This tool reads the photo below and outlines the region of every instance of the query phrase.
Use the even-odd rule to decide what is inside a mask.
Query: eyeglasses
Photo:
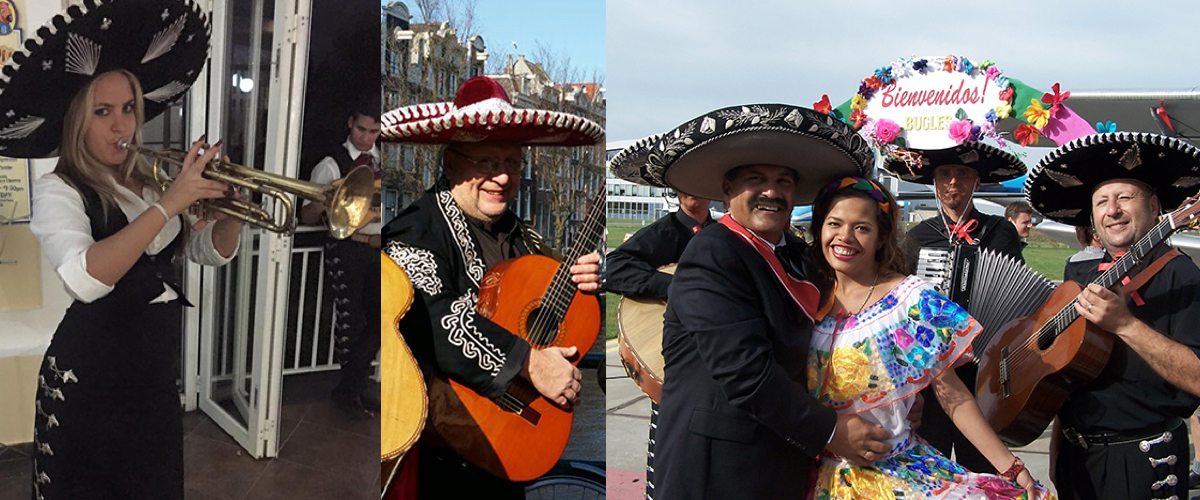
[[[476,158],[467,155],[453,148],[447,148],[447,151],[452,152],[471,162],[478,170],[489,175],[496,175],[502,172],[512,175],[518,174],[523,169],[524,163],[524,157],[508,158],[494,158],[490,157]]]

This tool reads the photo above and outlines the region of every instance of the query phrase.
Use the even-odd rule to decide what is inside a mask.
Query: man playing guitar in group
[[[490,122],[498,106],[512,111],[507,94],[499,84],[484,76],[465,81],[453,104],[425,104],[421,110],[401,109],[384,115],[383,140],[446,144],[441,155],[442,175],[426,193],[386,225],[384,252],[408,272],[415,290],[415,301],[398,326],[424,371],[443,375],[491,399],[505,395],[517,377],[527,379],[543,396],[566,410],[578,403],[581,373],[568,359],[583,355],[574,348],[552,347],[537,349],[476,311],[483,272],[502,261],[524,255],[547,252],[537,235],[508,207],[517,194],[524,165],[525,144],[591,145],[599,141],[604,131],[595,123],[572,116],[578,126],[554,129],[529,122],[521,124]],[[421,498],[524,498],[524,485],[492,476],[438,443],[423,438],[418,444],[420,476],[417,489]],[[599,289],[599,254],[584,255],[570,268],[572,280],[581,291],[591,292]],[[413,119],[446,120],[436,133],[426,124],[413,124]],[[468,124],[461,116],[472,114],[481,117]],[[432,109],[444,114],[429,119]]]
[[[1025,189],[1030,203],[1047,218],[1072,225],[1092,225],[1106,252],[1099,265],[1082,272],[1068,273],[1067,277],[1085,287],[1073,308],[1082,318],[1117,337],[1109,360],[1096,380],[1071,393],[1057,416],[1051,443],[1051,475],[1061,499],[1117,499],[1188,498],[1188,434],[1182,422],[1200,405],[1200,319],[1200,271],[1190,259],[1167,257],[1158,271],[1137,290],[1106,289],[1091,281],[1155,227],[1162,209],[1173,209],[1196,191],[1200,181],[1193,172],[1200,164],[1200,150],[1182,141],[1146,134],[1117,133],[1086,137],[1065,145],[1046,157],[1031,174]],[[1128,276],[1136,281],[1141,272],[1154,273],[1155,264],[1172,250],[1164,244],[1148,254]]]

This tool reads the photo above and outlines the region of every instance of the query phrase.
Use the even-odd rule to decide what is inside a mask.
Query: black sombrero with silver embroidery
[[[748,165],[773,165],[791,168],[798,173],[794,203],[799,206],[811,203],[820,188],[832,180],[849,175],[868,177],[874,162],[874,154],[865,140],[840,120],[814,110],[783,104],[751,104],[718,109],[691,120],[671,131],[634,144],[622,152],[628,159],[613,167],[614,173],[622,178],[643,184],[671,187],[681,192],[708,199],[721,200],[723,176],[733,168]]]
[[[901,160],[891,159],[882,168],[904,181],[928,185],[934,185],[934,171],[940,165],[962,165],[974,169],[979,175],[981,184],[996,184],[1017,178],[1026,174],[1027,166],[1012,153],[982,142],[968,141],[954,147],[936,150],[910,149],[921,155],[921,165],[911,168]]]
[[[1200,189],[1200,149],[1186,142],[1156,134],[1119,132],[1085,136],[1070,142],[1052,151],[1033,168],[1026,180],[1025,189],[1028,202],[1046,217],[1061,223],[1078,226],[1091,226],[1091,193],[1100,183],[1114,179],[1131,179],[1142,182],[1154,189],[1163,210],[1173,210]]]
[[[59,144],[66,111],[73,96],[95,77],[109,71],[123,69],[137,76],[143,89],[146,121],[161,114],[172,101],[182,95],[196,79],[208,56],[210,32],[209,17],[191,0],[85,0],[81,5],[73,5],[36,31],[0,70],[0,156],[33,158],[53,156]]]
[[[619,152],[610,160],[608,165],[611,172],[618,178],[637,184],[663,188],[668,188],[661,175],[652,175],[649,171],[649,158],[654,146],[659,142],[662,134],[657,134],[639,140]]]

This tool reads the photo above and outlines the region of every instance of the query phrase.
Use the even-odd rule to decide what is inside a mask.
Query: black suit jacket
[[[664,330],[665,381],[654,450],[656,499],[797,499],[806,495],[808,469],[833,433],[836,411],[820,405],[806,390],[806,370],[812,323],[786,293],[762,256],[724,225],[716,224],[697,233],[681,257],[670,291]],[[806,243],[788,234],[788,244],[801,251]]]

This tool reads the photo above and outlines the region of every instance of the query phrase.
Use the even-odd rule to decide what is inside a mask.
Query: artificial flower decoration
[[[1021,124],[1014,133],[1015,138],[1024,146],[1036,143],[1041,134],[1040,134],[1039,130],[1027,124]]]
[[[882,82],[876,77],[873,75],[864,80],[864,83],[870,88],[877,90],[882,86]]]
[[[975,67],[971,61],[964,57],[961,60],[961,67],[962,65],[961,71],[969,75],[974,71]]]
[[[996,107],[995,110],[996,114],[999,119],[1007,119],[1011,115],[1012,111],[1012,106],[1008,102]]]
[[[1043,108],[1041,102],[1035,99],[1031,99],[1031,104],[1022,115],[1028,123],[1032,125],[1040,131],[1047,124],[1050,115],[1049,111]]]
[[[866,99],[860,94],[853,96],[851,104],[851,109],[856,110],[861,110],[865,108],[867,104]]]
[[[853,122],[853,126],[857,129],[861,129],[865,123],[868,118],[865,113],[860,110],[854,110],[851,114],[849,118]]]
[[[986,75],[989,79],[994,81],[999,75],[1000,77],[1000,72],[998,68],[994,66],[986,68]]]
[[[875,70],[875,76],[879,79],[881,83],[885,85],[890,83],[893,81],[892,74],[890,66],[886,66]]]
[[[1053,94],[1051,93],[1045,93],[1041,99],[1044,102],[1050,104],[1049,113],[1052,116],[1058,112],[1061,102],[1069,98],[1070,94],[1070,91],[1060,93],[1060,83],[1055,83],[1052,87]]]
[[[1096,122],[1096,128],[1098,133],[1115,133],[1117,130],[1117,125],[1111,121],[1105,122]]]
[[[1009,79],[1001,74],[995,79],[996,85],[1002,89],[1006,89],[1010,86]]]
[[[979,141],[983,139],[982,128],[976,125],[973,125],[970,130],[969,138],[968,140],[975,142]]]
[[[944,71],[951,72],[955,70],[957,65],[955,59],[953,55],[948,54],[943,60],[943,67]]]
[[[826,114],[829,114],[832,109],[831,103],[827,94],[823,94],[821,100],[813,103],[813,109],[818,112]]]
[[[909,77],[911,74],[908,64],[906,60],[901,59],[893,63],[891,67],[892,77],[896,79]]]
[[[911,64],[914,70],[920,73],[924,73],[928,66],[928,61],[925,59],[918,59]]]
[[[985,60],[977,65],[981,69],[986,70],[992,67],[996,64],[989,59],[985,59]]]
[[[1000,91],[999,96],[1000,100],[1010,102],[1013,100],[1015,93],[1014,89],[1011,86]]]
[[[949,127],[949,137],[960,144],[966,140],[970,139],[973,125],[969,120],[961,119],[951,123]]]
[[[860,84],[858,94],[863,95],[865,99],[870,99],[875,94],[875,89],[870,87],[865,81]]]
[[[985,115],[985,120],[990,123],[994,123],[998,121],[997,111],[994,109],[986,111],[988,112]]]
[[[882,119],[877,122],[875,132],[876,138],[882,143],[891,143],[899,136],[902,131],[901,127],[891,119]]]

